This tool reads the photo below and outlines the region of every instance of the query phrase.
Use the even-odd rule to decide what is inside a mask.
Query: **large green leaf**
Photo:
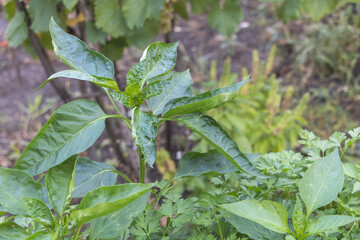
[[[115,185],[118,175],[112,171],[117,170],[113,166],[100,162],[96,162],[84,157],[78,157],[75,170],[75,187],[71,197],[76,198],[81,198],[88,192],[96,188],[103,186],[108,186]]]
[[[303,210],[302,203],[300,198],[297,194],[296,197],[296,203],[293,211],[292,218],[293,225],[295,229],[297,234],[301,234],[304,233],[307,227],[307,220]]]
[[[55,226],[55,222],[52,214],[50,209],[41,200],[33,198],[22,198],[23,203],[24,202],[26,209],[28,215],[36,221],[39,222],[45,226],[53,228]]]
[[[29,144],[17,162],[15,168],[27,171],[30,175],[36,175],[45,171],[61,163],[73,155],[83,152],[93,144],[103,131],[105,124],[105,119],[111,116],[105,114],[97,103],[89,100],[82,99],[73,101],[62,106],[56,111],[36,136]]]
[[[181,157],[178,168],[175,178],[188,177],[198,177],[204,174],[214,173],[223,174],[238,171],[238,169],[231,163],[221,154],[216,150],[211,150],[205,153],[193,152],[188,152]],[[255,160],[260,154],[246,154],[246,157],[251,161]]]
[[[78,224],[82,224],[90,221],[96,218],[101,217],[119,210],[123,208],[134,201],[139,198],[146,193],[152,188],[154,184],[146,184],[130,183],[128,184],[123,184],[119,185],[111,186],[100,187],[86,194],[81,202],[79,210],[73,212],[71,216]]]
[[[164,118],[181,115],[183,115],[197,111],[201,111],[201,112],[209,110],[217,107],[225,103],[234,99],[238,94],[239,89],[245,84],[247,79],[236,84],[221,88],[211,90],[207,92],[190,97],[185,97],[174,99],[168,102],[165,106],[162,112]]]
[[[144,25],[140,28],[136,28],[129,32],[126,36],[126,40],[128,45],[134,46],[140,49],[143,49],[147,47],[158,35],[160,27],[158,20],[154,19],[149,19],[144,22]]]
[[[25,231],[24,229],[13,222],[4,222],[0,224],[0,240],[24,240],[28,238],[30,234]]]
[[[107,78],[94,76],[90,75],[85,72],[83,72],[76,70],[64,70],[51,75],[39,88],[35,89],[37,90],[43,87],[50,81],[56,78],[62,77],[67,78],[72,78],[85,81],[88,81],[97,85],[101,87],[109,88],[120,91],[119,90],[117,84],[113,79],[109,79]]]
[[[275,232],[282,233],[289,233],[288,222],[288,214],[285,208],[281,204],[271,201],[265,200],[261,202],[254,200],[245,200],[233,203],[225,204],[219,206],[238,216],[240,216],[255,222]]]
[[[89,43],[99,43],[103,46],[106,42],[107,33],[103,32],[102,30],[97,28],[93,20],[90,20],[86,22],[86,35]],[[111,59],[106,53],[104,55]],[[104,53],[104,49],[102,49],[103,54]]]
[[[301,0],[301,5],[305,13],[307,13],[313,20],[317,21],[333,11],[336,7],[339,1],[337,0]]]
[[[191,84],[192,84],[192,80],[190,75],[189,70],[180,73],[176,72],[171,72],[170,81],[169,85],[166,87],[162,93],[156,96],[152,97],[147,100],[147,102],[154,115],[158,115],[162,112],[165,105],[171,100],[176,98],[185,97],[191,97],[191,92],[188,90]]]
[[[120,5],[118,0],[96,0],[94,5],[95,19],[95,25],[100,28],[105,32],[109,33],[112,37],[116,38],[120,36],[123,36],[129,31]]]
[[[338,194],[342,189],[344,181],[344,172],[342,164],[337,149],[336,149],[330,154],[325,157],[321,158],[314,162],[310,169],[306,172],[304,176],[300,182],[299,189],[300,195],[305,204],[307,211],[307,218],[316,209],[332,202],[336,198]]]
[[[50,31],[52,38],[53,42],[54,50],[59,59],[73,69],[74,69],[92,76],[101,77],[108,79],[112,79],[114,76],[114,66],[111,60],[110,60],[100,53],[94,51],[88,48],[86,44],[76,37],[70,34],[66,33],[63,29],[59,27],[53,19],[51,19],[50,24]]]
[[[133,97],[129,94],[125,92],[119,92],[111,91],[110,93],[113,98],[120,103],[130,108],[131,108],[135,107],[135,103]]]
[[[39,199],[43,199],[43,192],[42,185],[34,180],[30,175],[23,171],[11,169],[4,168],[0,168],[0,205],[6,209],[9,212],[13,214],[28,215],[24,204],[20,198],[27,197],[35,198]]]
[[[251,239],[272,240],[277,240],[284,239],[283,234],[280,234],[270,230],[257,223],[231,213],[227,213],[224,217],[229,223],[235,227],[238,232],[248,235]]]
[[[29,6],[28,10],[32,21],[31,28],[36,32],[46,32],[50,29],[48,24],[52,16],[53,17],[57,17],[57,11],[56,7],[57,5],[57,1],[55,0],[31,0],[29,4]]]
[[[276,10],[276,14],[278,18],[279,18],[285,22],[291,21],[292,20],[296,20],[300,17],[301,13],[301,5],[300,1],[302,0],[284,0]]]
[[[134,85],[142,87],[145,85],[146,81],[152,78],[156,77],[165,73],[173,69],[174,65],[175,66],[177,54],[177,49],[179,42],[168,44],[161,42],[152,43],[145,51],[144,54],[146,56],[144,60],[136,64],[132,67],[127,75],[126,81],[128,86]]]
[[[8,22],[15,16],[16,12],[16,4],[14,0],[11,0],[7,2],[3,7],[3,14],[7,22],[8,20]]]
[[[122,7],[123,13],[126,19],[127,24],[130,29],[133,29],[134,27],[138,27],[138,28],[143,26],[145,20],[149,18],[153,18],[157,19],[160,17],[164,1],[162,0],[146,0],[148,1],[140,0],[124,0],[123,3]]]
[[[359,220],[359,218],[354,217],[350,216],[340,215],[326,215],[320,217],[308,225],[307,232],[310,234],[318,234],[328,232],[334,232],[334,230],[340,227]]]
[[[168,79],[166,80],[161,80],[150,83],[145,86],[143,90],[139,92],[138,97],[138,104],[142,104],[144,100],[148,99],[154,96],[158,95],[163,92],[164,89],[167,88],[171,81]]]
[[[12,18],[7,27],[5,34],[9,43],[9,46],[14,47],[16,47],[23,43],[28,37],[28,30],[25,21],[25,14],[22,12],[17,12],[13,18]]]
[[[199,112],[195,112],[190,114],[189,114],[173,120],[180,122],[185,125],[189,128],[197,133],[226,158],[230,162],[238,169],[247,173],[260,177],[264,177],[252,164],[247,158],[244,153],[241,152],[237,144],[221,126],[212,118]]]
[[[208,22],[210,26],[214,28],[226,37],[230,37],[231,35],[236,29],[238,25],[243,19],[243,13],[238,1],[236,0],[228,0],[224,1],[223,7],[218,0],[213,0],[210,5],[211,9],[208,15]]]
[[[31,237],[26,238],[26,240],[54,240],[53,235],[52,233],[49,233],[42,231],[38,232],[37,232],[30,236]]]
[[[156,116],[153,115],[146,112],[142,112],[139,108],[134,108],[132,116],[132,124],[133,128],[132,131],[132,135],[136,144],[141,150],[147,163],[152,167],[155,161],[157,153],[156,140],[158,124],[158,120]]]
[[[60,216],[63,214],[70,202],[72,198],[72,193],[74,189],[74,180],[75,168],[77,160],[77,155],[73,155],[68,159],[60,164],[56,166],[51,168],[46,175],[46,187],[48,191],[49,199],[50,203]]]
[[[122,234],[126,231],[133,220],[133,218],[142,213],[145,208],[151,192],[149,190],[148,192],[133,202],[129,204],[121,209],[117,211],[102,217],[95,219],[90,222],[90,240],[97,239],[109,239],[118,237],[123,235]]]

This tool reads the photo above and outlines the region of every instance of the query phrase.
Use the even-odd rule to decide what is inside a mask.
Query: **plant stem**
[[[218,227],[221,240],[223,240],[223,238],[221,228],[218,220],[217,223]]]
[[[142,152],[140,148],[138,146],[138,150],[139,164],[139,183],[144,183],[145,181],[145,160],[142,156]]]
[[[80,232],[82,225],[81,225],[77,227],[79,228],[78,229],[76,234],[74,240],[77,240],[80,234]]]
[[[108,89],[104,88],[104,90],[106,93],[111,102],[121,119],[124,120],[125,124],[130,128],[128,129],[132,129],[131,125],[130,120],[123,116],[123,115],[120,110],[117,106],[109,92]]]

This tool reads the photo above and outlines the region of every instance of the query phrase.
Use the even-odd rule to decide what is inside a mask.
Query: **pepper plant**
[[[0,236],[6,239],[40,239],[78,239],[87,235],[91,239],[105,239],[122,236],[134,217],[144,209],[151,191],[156,192],[157,183],[144,184],[146,163],[152,167],[156,159],[157,152],[156,139],[158,128],[164,121],[176,121],[196,132],[215,149],[205,154],[212,159],[223,155],[222,162],[214,167],[222,168],[232,166],[237,170],[261,177],[261,173],[253,167],[251,162],[225,130],[212,118],[203,113],[233,99],[246,81],[229,86],[212,90],[198,95],[192,95],[191,87],[192,81],[189,72],[173,72],[176,60],[178,43],[167,44],[156,42],[150,45],[144,52],[139,62],[131,68],[126,78],[127,86],[124,92],[120,91],[114,79],[114,67],[112,62],[101,54],[89,49],[83,41],[63,31],[52,18],[49,27],[55,52],[59,59],[72,68],[53,74],[41,87],[56,77],[74,78],[99,85],[106,93],[118,114],[106,114],[95,101],[83,99],[72,101],[58,108],[39,132],[26,148],[15,165],[14,169],[0,168],[0,203],[3,212],[11,213],[3,217],[0,226]],[[106,118],[121,118],[130,129],[139,152],[139,180],[136,184],[124,174],[106,164],[92,161],[78,155],[93,144],[103,131]],[[114,100],[132,109],[131,120],[121,113]],[[118,174],[130,183],[116,185]],[[72,198],[82,198],[80,205],[70,205]],[[187,163],[189,169],[196,166],[196,152],[194,161]],[[91,224],[82,234],[82,226],[89,223]],[[42,176],[38,181],[34,181],[34,176]],[[203,154],[198,153],[201,158]]]

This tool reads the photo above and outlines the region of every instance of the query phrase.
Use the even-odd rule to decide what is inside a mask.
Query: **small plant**
[[[196,132],[209,142],[214,149],[207,153],[192,153],[188,155],[200,161],[215,157],[216,165],[204,166],[212,170],[218,168],[218,164],[227,168],[239,170],[260,177],[264,177],[252,164],[247,155],[241,152],[238,146],[221,126],[212,118],[203,113],[235,98],[246,81],[192,96],[191,87],[192,81],[188,70],[181,73],[171,71],[175,65],[178,43],[166,44],[156,41],[145,50],[140,62],[132,67],[127,76],[127,85],[125,92],[121,92],[113,79],[114,73],[113,63],[101,54],[90,50],[84,42],[62,30],[52,18],[49,27],[55,52],[59,59],[68,65],[72,69],[59,72],[49,77],[40,88],[56,77],[73,78],[93,83],[103,88],[118,114],[106,114],[96,102],[84,99],[72,101],[58,108],[23,152],[13,169],[0,168],[0,203],[3,211],[12,214],[3,216],[0,226],[0,236],[5,239],[46,239],[76,239],[88,237],[92,239],[105,239],[125,236],[132,219],[144,210],[151,192],[157,193],[154,187],[162,187],[161,192],[165,191],[167,185],[163,186],[156,183],[144,184],[146,163],[152,168],[156,159],[157,152],[156,139],[158,127],[165,121],[176,121]],[[139,183],[135,183],[122,173],[105,164],[95,162],[77,155],[92,145],[104,130],[105,118],[121,118],[130,129],[139,152]],[[114,100],[132,109],[131,120],[121,114]],[[176,174],[176,178],[189,175],[189,169],[196,167],[195,162],[184,163],[186,168]],[[118,174],[130,183],[115,185]],[[70,205],[72,198],[82,198],[80,205]],[[40,179],[36,182],[33,177],[40,174]],[[81,226],[91,223],[85,231]]]

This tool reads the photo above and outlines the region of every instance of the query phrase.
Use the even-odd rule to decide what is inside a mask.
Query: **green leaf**
[[[333,11],[336,7],[338,3],[338,0],[315,0],[317,1],[311,0],[301,0],[301,5],[305,13],[307,13],[313,20],[317,21]]]
[[[149,19],[144,22],[144,23],[143,27],[134,29],[126,35],[127,44],[130,45],[134,46],[140,49],[143,49],[148,46],[148,44],[152,42],[154,38],[156,38],[159,32],[159,24],[158,20],[154,19]]]
[[[305,215],[303,211],[302,203],[300,198],[297,194],[296,197],[296,202],[293,213],[292,218],[293,225],[295,229],[297,234],[299,234],[299,235],[304,233],[307,227],[307,220]]]
[[[135,105],[134,101],[131,95],[125,92],[117,92],[111,91],[110,94],[115,100],[124,105],[130,108],[133,108]]]
[[[344,173],[346,175],[350,177],[358,180],[359,182],[360,180],[360,171],[358,167],[354,164],[348,163],[343,163]]]
[[[189,70],[180,73],[176,72],[171,72],[170,82],[168,86],[166,87],[162,93],[156,96],[152,97],[147,100],[147,102],[154,115],[158,115],[162,112],[165,105],[171,100],[177,98],[184,97],[191,97],[191,92],[187,91],[192,83],[192,80],[190,75]]]
[[[136,64],[132,67],[127,75],[127,85],[136,85],[142,87],[146,82],[148,80],[163,74],[173,69],[175,65],[176,61],[177,53],[177,49],[179,42],[168,44],[161,42],[152,43],[145,51],[144,54],[146,56],[144,60]]]
[[[4,222],[0,224],[0,239],[3,240],[25,240],[30,234],[25,231],[24,229],[13,222]]]
[[[139,105],[143,103],[144,101],[145,100],[150,98],[151,97],[158,95],[163,92],[164,89],[170,84],[171,80],[169,79],[167,80],[161,80],[150,83],[144,87],[144,88],[138,95],[137,100]]]
[[[48,191],[49,199],[50,203],[59,215],[61,216],[69,205],[72,198],[72,193],[74,189],[74,180],[75,168],[77,159],[77,155],[73,155],[68,159],[60,164],[56,166],[51,168],[46,175],[46,187]]]
[[[17,162],[15,168],[23,170],[32,175],[37,175],[61,163],[73,155],[83,152],[93,144],[103,131],[105,124],[105,119],[112,116],[105,114],[97,103],[89,100],[82,99],[73,101],[64,105],[57,109],[48,121],[26,148]]]
[[[26,209],[28,215],[36,221],[48,227],[53,228],[55,227],[55,224],[53,216],[49,208],[41,200],[33,198],[22,198],[23,203],[24,202]]]
[[[255,222],[275,232],[282,233],[290,233],[287,222],[288,214],[285,208],[281,204],[271,201],[265,200],[261,202],[254,200],[245,200],[243,201],[221,205],[219,206],[238,216],[240,216]]]
[[[106,239],[115,238],[122,235],[128,228],[133,220],[133,218],[143,212],[145,208],[151,192],[149,191],[140,197],[136,200],[121,209],[117,211],[102,217],[95,219],[90,222],[90,240],[97,239]]]
[[[238,25],[243,19],[243,13],[238,1],[236,0],[230,0],[224,1],[223,7],[218,0],[214,0],[210,5],[211,9],[208,15],[208,22],[210,26],[220,32],[223,36],[229,37],[233,34],[236,29]]]
[[[304,176],[300,182],[299,189],[300,195],[305,204],[307,211],[307,218],[316,209],[320,207],[324,206],[332,202],[336,198],[338,194],[342,189],[344,181],[344,172],[341,161],[339,157],[338,151],[336,148],[332,153],[314,162],[310,169],[306,172]]]
[[[120,5],[118,0],[105,0],[107,1],[100,0],[96,0],[94,5],[95,19],[95,25],[100,28],[105,32],[109,33],[112,37],[116,38],[120,36],[124,36],[128,32],[128,28]]]
[[[3,13],[6,20],[7,21],[9,22],[15,15],[16,13],[16,5],[14,0],[11,0],[9,1],[4,5],[3,9]]]
[[[209,4],[205,1],[194,0],[190,0],[191,8],[191,12],[197,14],[203,14],[205,11],[208,5]]]
[[[22,202],[21,198],[26,197],[41,199],[43,199],[43,188],[41,184],[36,182],[30,175],[23,171],[11,169],[4,168],[0,168],[0,205],[6,209],[9,212],[13,214],[23,215],[26,216],[27,214],[24,203]]]
[[[80,71],[76,70],[63,70],[52,75],[39,87],[36,90],[40,89],[45,86],[48,82],[56,78],[62,77],[67,78],[72,78],[80,80],[88,81],[97,85],[101,87],[109,88],[120,91],[119,90],[116,82],[112,79],[101,77],[93,76],[85,72]]]
[[[123,13],[126,19],[127,24],[130,29],[132,29],[135,27],[142,27],[145,20],[149,18],[152,18],[157,19],[160,17],[163,6],[164,1],[162,0],[146,0],[148,1],[140,0],[124,0],[122,4],[122,7]]]
[[[201,111],[201,112],[209,110],[217,107],[225,103],[234,99],[238,94],[239,89],[247,82],[245,80],[238,83],[225,87],[211,90],[207,92],[190,97],[185,97],[174,99],[168,102],[165,106],[162,113],[164,118],[181,115],[188,114],[197,111]]]
[[[127,184],[123,184],[119,185],[111,186],[100,187],[86,194],[81,202],[79,210],[72,212],[71,217],[80,225],[84,223],[88,222],[96,218],[110,214],[123,208],[134,201],[139,198],[146,193],[152,188],[154,184],[144,184],[131,183]]]
[[[354,183],[352,193],[353,194],[359,191],[360,191],[360,182],[358,181]]]
[[[105,44],[101,50],[102,53],[110,59],[110,60],[115,61],[122,58],[123,54],[124,48],[126,48],[128,45],[125,38],[121,37],[119,38],[113,38],[108,42]]]
[[[103,45],[106,43],[106,39],[107,35],[106,32],[102,31],[102,30],[97,28],[93,20],[91,20],[86,22],[86,34],[87,38],[90,43],[99,43]]]
[[[67,33],[59,27],[53,19],[51,19],[50,24],[50,31],[52,38],[53,42],[54,50],[59,59],[73,69],[86,73],[90,75],[102,78],[112,79],[114,75],[114,66],[112,62],[107,58],[103,55],[88,48],[86,44],[76,37],[71,35]]]
[[[188,20],[189,20],[189,17],[187,9],[185,0],[179,0],[173,4],[174,12],[180,15],[183,19]]]
[[[133,109],[132,122],[133,129],[132,130],[132,135],[136,144],[141,150],[147,163],[152,167],[156,159],[157,152],[156,141],[157,131],[158,125],[158,121],[157,117],[151,114],[142,111],[138,108]]]
[[[25,41],[28,37],[28,30],[25,21],[25,14],[22,12],[17,12],[13,18],[12,18],[7,27],[5,34],[9,43],[9,46],[13,47],[17,47]]]
[[[44,232],[45,231],[39,231],[41,232],[37,232],[30,236],[31,237],[26,238],[26,240],[54,240],[53,238],[53,234]]]
[[[230,162],[238,169],[247,173],[253,175],[260,177],[264,177],[252,164],[247,158],[240,150],[237,144],[221,126],[212,118],[199,112],[195,112],[176,119],[171,119],[181,123],[197,133],[226,158]]]
[[[301,13],[301,6],[300,1],[302,0],[284,0],[276,10],[276,14],[278,18],[279,18],[285,22],[291,21],[292,20],[296,20],[300,17]]]
[[[62,0],[67,10],[70,11],[73,9],[78,2],[80,0]]]
[[[238,169],[232,164],[221,154],[216,150],[211,150],[205,153],[192,152],[188,152],[181,157],[178,168],[175,178],[190,177],[198,177],[204,174],[214,173],[223,174],[238,171]],[[250,161],[254,161],[255,159],[259,157],[259,154],[246,154],[246,156]]]
[[[248,235],[251,239],[271,240],[278,239],[283,239],[283,234],[280,234],[270,230],[257,223],[231,213],[227,213],[224,217],[229,223],[235,227],[238,232]]]
[[[113,166],[100,162],[96,162],[84,157],[78,157],[75,170],[75,187],[71,197],[76,198],[81,198],[88,192],[96,188],[103,186],[108,186],[115,185],[117,178],[117,174],[111,171],[116,170]]]
[[[359,220],[359,218],[349,216],[339,215],[326,215],[320,217],[308,225],[307,232],[310,234],[318,234],[326,232],[332,232],[336,229],[340,227]]]
[[[285,238],[285,240],[296,240],[296,238],[291,235],[287,235]]]
[[[49,27],[48,23],[52,17],[57,17],[57,1],[55,0],[31,0],[29,4],[29,8],[28,9],[32,22],[31,27],[34,31],[35,32],[45,32],[49,31]]]

